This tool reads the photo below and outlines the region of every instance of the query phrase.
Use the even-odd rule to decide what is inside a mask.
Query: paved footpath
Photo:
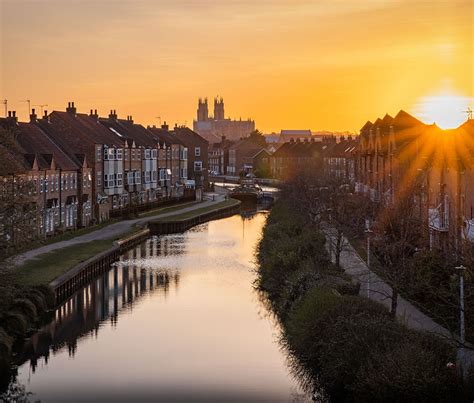
[[[367,263],[363,260],[349,242],[345,238],[344,247],[341,253],[340,260],[341,265],[345,271],[347,273],[360,282],[361,286],[360,291],[360,295],[379,302],[390,309],[391,303],[391,287],[386,283],[376,274],[368,269]],[[412,329],[421,330],[437,334],[450,340],[456,340],[458,336],[437,323],[404,298],[400,296],[398,298],[397,315],[398,319]],[[326,232],[327,237],[329,232]]]
[[[85,243],[97,240],[112,239],[116,239],[121,235],[128,232],[134,224],[141,225],[153,220],[178,214],[184,213],[198,209],[204,208],[223,201],[227,192],[216,188],[216,193],[205,194],[205,200],[199,203],[166,213],[157,214],[152,216],[120,221],[109,225],[100,229],[91,232],[71,239],[50,244],[24,252],[10,259],[15,266],[21,265],[26,261],[48,252],[59,249],[78,244]]]

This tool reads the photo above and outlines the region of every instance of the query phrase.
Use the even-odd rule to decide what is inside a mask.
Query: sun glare
[[[429,124],[434,123],[441,128],[446,129],[458,127],[461,124],[467,119],[467,110],[472,104],[472,100],[471,98],[454,94],[436,94],[438,95],[425,96],[418,101],[416,105],[416,115],[424,122]]]

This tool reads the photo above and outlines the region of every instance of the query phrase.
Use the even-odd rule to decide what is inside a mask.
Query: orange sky
[[[284,128],[310,128],[314,130],[358,130],[365,121],[388,112],[394,115],[401,107],[416,114],[425,98],[443,92],[470,100],[474,95],[474,0],[468,0],[226,0],[93,0],[0,0],[1,34],[0,99],[9,99],[9,109],[16,109],[23,120],[27,118],[27,104],[19,101],[29,98],[33,104],[48,104],[48,110],[65,108],[68,101],[75,101],[80,111],[96,108],[104,116],[113,107],[121,117],[132,114],[135,121],[145,124],[158,123],[157,115],[171,123],[192,124],[199,96],[224,96],[227,115],[236,118],[254,117],[260,130],[267,132]]]

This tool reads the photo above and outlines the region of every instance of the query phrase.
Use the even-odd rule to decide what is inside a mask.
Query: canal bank
[[[66,401],[72,397],[77,401],[207,401],[272,402],[309,401],[299,388],[298,383],[289,373],[288,358],[278,343],[279,329],[253,285],[255,274],[253,263],[255,247],[266,219],[266,213],[257,213],[244,218],[238,215],[201,224],[183,233],[150,237],[120,256],[116,263],[61,304],[54,313],[54,320],[31,336],[17,356],[18,374],[10,387],[32,393],[31,399],[47,402]]]
[[[67,298],[98,275],[107,270],[111,264],[117,260],[119,256],[128,250],[137,245],[152,235],[162,235],[183,232],[195,226],[205,222],[229,216],[240,212],[240,201],[231,199],[228,199],[206,207],[203,207],[184,212],[177,211],[175,214],[164,217],[154,218],[144,224],[147,227],[140,229],[124,238],[114,241],[113,246],[103,252],[91,257],[85,261],[80,263],[55,279],[49,284],[53,291],[57,302],[60,302]]]
[[[402,323],[395,320],[384,306],[367,298],[359,296],[359,287],[352,283],[351,278],[331,262],[326,247],[326,240],[321,228],[308,222],[307,213],[294,205],[291,200],[282,195],[270,213],[257,253],[260,269],[258,273],[257,284],[268,296],[273,310],[281,321],[283,329],[282,342],[294,357],[294,371],[302,378],[307,389],[329,397],[332,401],[460,401],[471,401],[472,389],[464,387],[453,363],[456,359],[456,352],[451,345],[433,334],[409,329]]]

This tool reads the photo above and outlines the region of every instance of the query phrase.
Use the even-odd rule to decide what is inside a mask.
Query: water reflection
[[[273,401],[305,401],[305,397],[289,373],[285,356],[278,345],[279,328],[261,303],[252,286],[255,275],[253,269],[254,249],[266,218],[263,213],[254,215],[236,216],[204,224],[182,234],[151,238],[122,256],[107,272],[79,291],[57,309],[53,320],[28,340],[17,357],[19,367],[17,381],[34,394],[32,400],[51,401]]]
[[[120,313],[123,309],[130,309],[146,294],[160,294],[166,297],[171,287],[178,289],[180,280],[179,271],[147,269],[142,267],[152,257],[175,255],[183,254],[184,248],[184,235],[177,235],[163,238],[153,237],[134,249],[121,256],[119,261],[113,265],[110,271],[104,274],[75,294],[56,309],[53,320],[30,338],[16,358],[16,364],[21,365],[28,361],[34,374],[39,359],[43,358],[47,365],[50,353],[54,354],[64,348],[68,351],[69,356],[73,357],[76,353],[78,341],[83,336],[92,335],[96,336],[102,323],[108,320],[115,327]]]

